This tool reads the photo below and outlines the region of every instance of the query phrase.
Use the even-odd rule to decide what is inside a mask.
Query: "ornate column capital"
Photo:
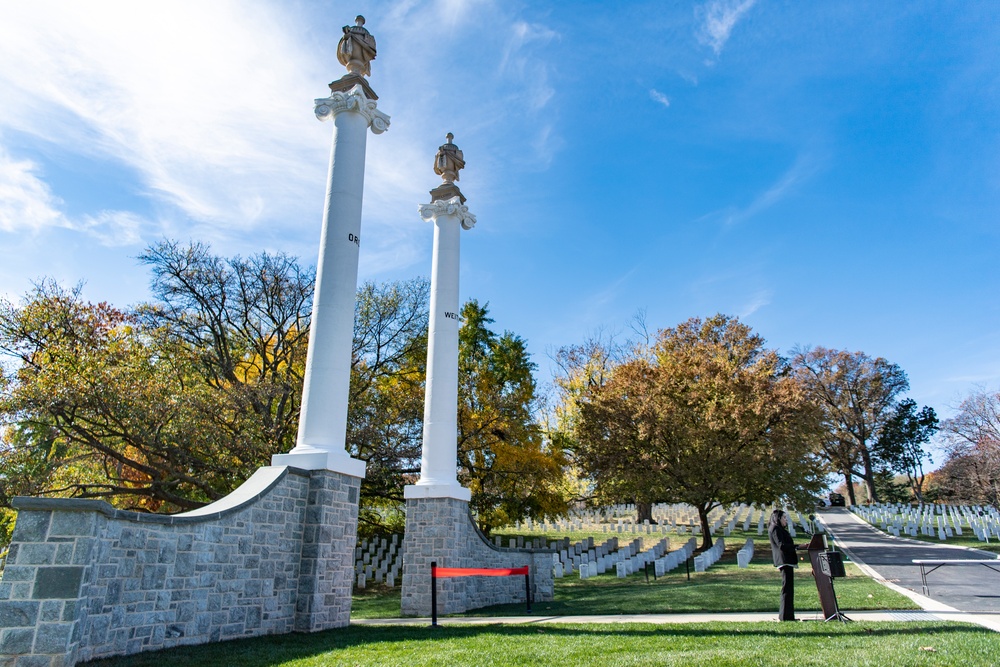
[[[422,219],[429,221],[443,215],[452,215],[458,217],[463,228],[467,230],[472,229],[475,225],[477,221],[475,215],[470,212],[468,207],[462,203],[459,195],[446,200],[437,200],[430,203],[420,205],[418,209]]]
[[[390,117],[377,109],[377,103],[366,96],[361,84],[354,86],[351,90],[344,92],[332,92],[330,97],[315,99],[315,114],[319,120],[324,121],[329,119],[344,111],[356,111],[365,117],[374,134],[381,134],[388,129],[390,122]]]

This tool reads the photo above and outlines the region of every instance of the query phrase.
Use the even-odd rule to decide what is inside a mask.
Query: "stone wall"
[[[553,550],[510,549],[494,546],[480,532],[469,514],[468,502],[451,498],[412,498],[406,500],[406,524],[401,606],[403,616],[431,616],[431,588],[430,565],[433,560],[440,567],[506,568],[529,566],[533,602],[553,600],[554,591],[553,568]],[[487,577],[474,576],[438,579],[437,584],[438,615],[446,615],[497,604],[525,602],[525,587],[523,576]]]
[[[346,626],[349,622],[360,479],[328,471],[306,471],[285,467],[265,467],[228,497],[194,512],[170,516],[118,511],[103,501],[19,498],[13,503],[19,512],[3,578],[0,582],[0,667],[71,667],[76,661],[243,637]]]

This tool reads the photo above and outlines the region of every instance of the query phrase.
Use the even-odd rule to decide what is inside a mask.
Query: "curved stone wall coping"
[[[19,496],[12,499],[11,506],[22,511],[64,511],[97,512],[113,519],[142,523],[150,523],[170,525],[196,524],[217,519],[250,506],[273,489],[287,474],[310,477],[309,471],[287,466],[268,466],[260,468],[242,485],[222,499],[198,509],[183,513],[171,515],[155,514],[116,509],[104,500],[55,498],[43,498]]]
[[[523,553],[527,554],[550,553],[559,553],[559,551],[546,547],[541,548],[517,547],[512,548],[498,546],[487,537],[478,526],[471,510],[468,515],[472,527],[483,543],[491,549],[498,552],[505,553]]]

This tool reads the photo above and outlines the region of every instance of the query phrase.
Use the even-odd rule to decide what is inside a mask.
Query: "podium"
[[[833,579],[837,577],[845,578],[846,574],[840,552],[829,551],[825,534],[816,533],[806,547],[808,552],[825,622],[835,620],[846,622],[851,620],[840,612],[834,588]]]

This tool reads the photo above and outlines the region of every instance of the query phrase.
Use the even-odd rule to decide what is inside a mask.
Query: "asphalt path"
[[[928,543],[892,536],[872,527],[843,508],[828,508],[818,513],[839,547],[844,548],[852,559],[868,566],[886,580],[917,593],[922,593],[920,568],[912,560],[965,560],[972,559],[988,561],[995,568],[1000,570],[1000,562],[995,554],[979,550]],[[1000,573],[978,564],[945,565],[927,575],[928,597],[961,611],[995,613],[1000,611]]]

